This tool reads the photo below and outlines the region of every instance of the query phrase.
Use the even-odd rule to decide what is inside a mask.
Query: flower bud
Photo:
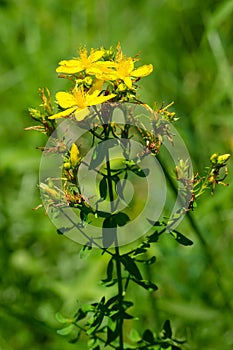
[[[118,92],[124,92],[127,88],[125,84],[121,83],[118,85]]]
[[[70,159],[72,167],[73,167],[77,166],[80,162],[81,158],[80,160],[80,155],[79,150],[76,144],[74,142],[71,147],[70,154]]]
[[[218,157],[217,161],[218,165],[225,165],[225,163],[229,160],[230,156],[230,154],[225,154],[218,156]]]
[[[63,168],[66,170],[72,169],[71,168],[71,163],[70,162],[66,162],[63,164]]]
[[[219,154],[215,153],[211,155],[210,160],[213,165],[217,164],[218,160],[218,155]]]

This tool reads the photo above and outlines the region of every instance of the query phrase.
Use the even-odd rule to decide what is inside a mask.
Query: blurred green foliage
[[[99,252],[95,251],[88,260],[79,259],[80,246],[55,233],[55,229],[42,210],[32,211],[40,202],[39,193],[37,188],[40,152],[36,147],[44,144],[46,138],[34,132],[25,132],[24,128],[32,124],[26,109],[40,104],[37,92],[39,87],[49,87],[53,93],[64,87],[64,82],[58,79],[55,69],[59,60],[75,56],[80,45],[95,47],[116,45],[120,40],[124,52],[131,56],[141,51],[142,64],[152,63],[155,68],[153,74],[142,82],[141,99],[152,105],[155,101],[168,103],[174,99],[176,112],[180,119],[176,125],[190,151],[195,168],[202,172],[213,152],[233,153],[233,66],[232,20],[233,1],[157,0],[134,1],[86,0],[68,1],[42,0],[0,0],[0,41],[1,45],[0,64],[1,123],[0,132],[0,233],[0,346],[1,350],[45,349],[52,350],[85,349],[85,344],[71,345],[55,332],[59,325],[55,318],[56,311],[69,315],[76,309],[77,298],[81,302],[96,300],[104,292],[98,282],[104,275],[105,260],[97,258]],[[233,261],[232,256],[233,235],[232,228],[232,192],[231,188],[217,188],[213,198],[205,196],[195,212],[191,213],[192,221],[187,216],[179,229],[196,242],[192,248],[182,248],[170,239],[163,238],[154,248],[158,261],[152,270],[145,271],[160,288],[152,297],[145,292],[131,292],[138,307],[134,314],[142,315],[142,323],[158,330],[165,319],[169,318],[178,335],[188,339],[187,349],[233,349],[232,316]],[[227,181],[232,184],[232,167]]]

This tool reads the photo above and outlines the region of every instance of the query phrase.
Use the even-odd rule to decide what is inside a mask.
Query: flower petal
[[[123,79],[125,84],[128,88],[132,88],[132,82],[130,77],[126,77]]]
[[[153,65],[151,64],[147,65],[144,65],[134,70],[133,71],[131,74],[132,76],[137,77],[143,77],[149,75],[153,70]]]
[[[77,121],[81,121],[85,119],[90,113],[88,108],[87,107],[84,109],[80,109],[78,108],[74,114]]]
[[[89,60],[92,62],[96,62],[98,60],[104,55],[105,51],[106,50],[92,50],[89,56]]]
[[[63,73],[72,74],[77,73],[83,70],[83,67],[81,62],[77,59],[72,59],[74,60],[64,60],[60,62],[59,63],[59,67],[57,67],[56,72],[59,73]]]
[[[77,104],[75,99],[73,95],[74,94],[72,94],[65,92],[58,92],[56,95],[56,99],[59,105],[63,108],[69,108],[75,106]]]
[[[60,118],[67,117],[73,113],[77,108],[78,107],[71,107],[73,108],[69,108],[63,111],[48,117],[50,119],[56,119]]]
[[[88,102],[88,106],[92,106],[95,105],[100,104],[109,100],[115,97],[117,95],[115,94],[110,94],[106,96],[90,96],[90,97],[87,102]]]

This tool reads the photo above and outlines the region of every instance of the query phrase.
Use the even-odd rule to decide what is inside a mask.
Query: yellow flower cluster
[[[96,50],[92,49],[89,56],[85,47],[79,50],[79,57],[68,60],[62,60],[56,70],[60,77],[71,79],[75,85],[70,92],[58,92],[56,95],[57,102],[61,111],[49,117],[49,119],[53,119],[67,117],[74,113],[77,120],[82,120],[86,115],[78,112],[86,109],[87,107],[103,103],[110,100],[119,101],[128,101],[133,102],[136,92],[135,85],[136,81],[142,77],[149,75],[154,70],[151,64],[135,68],[135,58],[127,57],[123,54],[119,43],[115,53],[113,49],[108,50],[104,49]]]

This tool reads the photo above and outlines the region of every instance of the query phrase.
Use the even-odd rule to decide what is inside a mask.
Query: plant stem
[[[122,281],[121,264],[119,259],[120,255],[119,247],[117,245],[117,241],[115,244],[116,266],[116,267],[118,286],[118,300],[120,313],[119,326],[119,349],[122,350],[124,349],[123,332],[123,290]]]
[[[120,257],[120,250],[118,244],[118,238],[116,233],[115,244],[115,250],[116,272],[117,276],[118,292],[118,300],[120,317],[119,322],[119,350],[124,350],[123,329],[123,294],[122,275]],[[108,182],[109,196],[111,208],[111,212],[115,211],[114,205],[114,201],[113,190],[111,174],[111,168],[108,149],[106,155],[107,180]]]

